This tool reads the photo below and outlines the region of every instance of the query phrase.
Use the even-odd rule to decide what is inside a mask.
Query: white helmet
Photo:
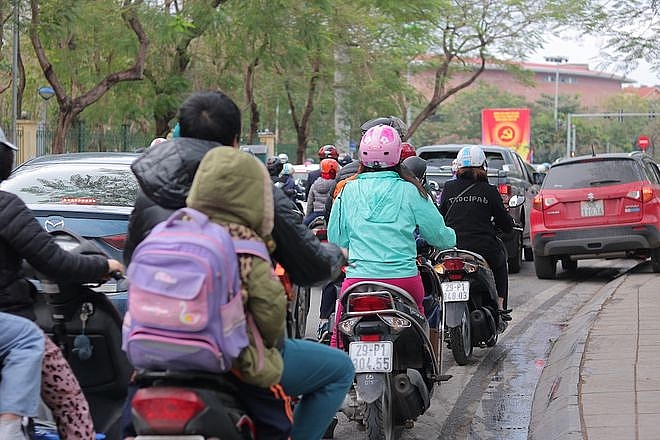
[[[292,164],[288,163],[284,163],[282,169],[280,173],[280,176],[287,175],[293,175],[295,171],[294,167]]]
[[[483,151],[480,147],[475,145],[476,146],[467,146],[462,148],[458,153],[456,158],[457,164],[458,169],[462,168],[471,167],[485,167],[486,157]]]
[[[281,162],[284,164],[289,162],[289,158],[287,154],[285,153],[279,153],[278,156]]]

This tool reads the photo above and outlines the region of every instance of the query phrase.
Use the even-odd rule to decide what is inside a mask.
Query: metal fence
[[[128,125],[122,125],[120,130],[110,130],[106,131],[90,130],[86,129],[84,125],[80,125],[69,130],[66,137],[63,151],[67,153],[78,152],[131,151],[135,151],[136,149],[148,147],[153,139],[153,134],[142,133],[138,132],[131,132]],[[40,126],[36,132],[36,151],[38,156],[51,153],[54,135],[54,130]],[[17,134],[20,139],[22,135],[20,128]]]

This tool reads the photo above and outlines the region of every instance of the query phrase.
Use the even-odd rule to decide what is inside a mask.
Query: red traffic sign
[[[644,135],[640,135],[637,139],[637,144],[642,150],[646,150],[649,145],[650,145],[650,141],[649,137]]]

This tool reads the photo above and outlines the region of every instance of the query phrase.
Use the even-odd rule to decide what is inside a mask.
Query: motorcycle
[[[441,352],[431,342],[428,320],[419,311],[415,301],[409,293],[399,287],[379,281],[364,281],[355,284],[345,291],[341,299],[344,311],[337,324],[339,342],[350,355],[356,370],[354,385],[341,410],[349,419],[365,427],[369,440],[395,438],[395,430],[401,427],[412,428],[416,419],[428,409],[435,385],[446,378],[441,375]],[[439,282],[432,267],[422,261],[428,270],[420,270],[430,297],[439,298]]]
[[[458,365],[466,365],[471,359],[474,347],[492,347],[497,343],[498,335],[503,329],[498,313],[497,293],[493,274],[485,259],[479,254],[466,250],[453,248],[436,252],[432,258],[435,263],[435,269],[441,278],[442,300],[442,313],[446,340],[455,360]]]
[[[138,390],[132,400],[132,418],[137,435],[136,440],[201,440],[215,438],[226,440],[254,440],[256,436],[254,424],[235,397],[237,392],[236,387],[226,375],[209,374],[200,372],[180,371],[142,371],[137,374],[135,380]]]
[[[121,331],[122,319],[116,308],[103,293],[95,292],[90,285],[65,282],[55,282],[24,263],[24,269],[27,275],[34,280],[41,294],[37,295],[35,303],[36,322],[53,341],[61,348],[81,386],[83,392],[89,404],[96,431],[105,433],[96,437],[111,440],[120,440],[119,421],[126,396],[129,379],[132,369],[121,347],[122,335]],[[75,253],[105,255],[94,244],[67,231],[54,231],[50,233],[60,247]],[[37,438],[52,439],[57,438],[55,425],[37,422]]]
[[[434,268],[441,280],[442,298],[442,320],[445,332],[445,338],[455,360],[458,365],[466,365],[471,359],[474,347],[493,347],[497,342],[498,336],[506,327],[506,322],[500,319],[496,286],[493,274],[486,260],[477,253],[462,249],[454,248],[435,252],[430,258],[434,264]],[[510,208],[524,204],[524,196],[513,196],[509,202]]]

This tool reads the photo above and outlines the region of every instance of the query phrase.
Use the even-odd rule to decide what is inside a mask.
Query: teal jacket
[[[415,276],[418,272],[416,261],[417,252],[413,232],[417,224],[421,234],[428,243],[440,249],[455,247],[456,239],[454,231],[445,225],[443,218],[429,198],[422,197],[415,186],[399,177],[395,171],[379,171],[359,174],[356,180],[348,182],[334,201],[328,226],[328,240],[348,250],[349,265],[346,271],[346,278],[390,279]]]

